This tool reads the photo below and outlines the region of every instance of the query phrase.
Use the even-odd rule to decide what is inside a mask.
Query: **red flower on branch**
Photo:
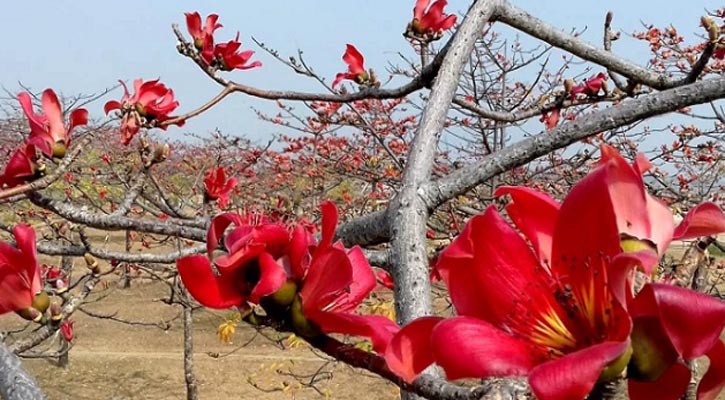
[[[397,328],[394,322],[381,316],[361,316],[353,312],[375,286],[375,275],[359,247],[346,250],[340,243],[332,244],[337,220],[337,212],[332,202],[321,205],[323,214],[321,239],[318,244],[307,228],[299,224],[290,229],[286,226],[261,216],[255,218],[232,213],[221,214],[212,221],[207,240],[208,258],[200,255],[191,256],[180,259],[177,264],[182,281],[195,299],[207,307],[221,309],[231,307],[248,308],[247,302],[262,305],[270,316],[290,321],[297,332],[304,337],[313,337],[321,333],[342,333],[371,338],[375,350],[383,351]],[[221,236],[230,225],[236,226],[223,240],[227,254],[212,259],[219,272],[218,276],[212,271],[209,259],[220,242]]]
[[[199,12],[195,12],[193,13],[185,13],[187,28],[189,33],[194,40],[194,46],[199,50],[203,49],[207,35],[213,42],[213,37],[214,31],[224,26],[216,21],[220,17],[216,14],[209,14],[206,19],[204,27],[202,29],[202,21]]]
[[[13,311],[27,319],[37,321],[41,319],[49,304],[49,298],[42,290],[42,286],[39,268],[36,258],[35,231],[28,225],[18,224],[13,228],[13,234],[15,238],[16,247],[0,241],[0,315]]]
[[[649,268],[659,259],[655,246],[633,246],[624,228],[640,233],[636,225],[645,223],[651,215],[653,207],[629,205],[626,214],[629,224],[621,225],[626,213],[616,201],[619,197],[646,202],[647,196],[641,181],[638,186],[628,181],[637,164],[630,166],[613,150],[604,148],[601,164],[574,187],[561,205],[545,194],[523,187],[501,187],[496,195],[509,194],[513,201],[506,208],[518,231],[510,226],[493,207],[472,219],[458,238],[441,254],[436,269],[446,284],[459,316],[447,319],[429,317],[417,320],[404,327],[387,348],[386,359],[391,369],[408,381],[434,362],[443,368],[449,378],[505,376],[526,376],[538,399],[584,398],[598,381],[606,381],[620,374],[632,360],[646,367],[651,358],[661,356],[656,347],[645,345],[653,341],[665,343],[687,338],[688,342],[702,344],[696,351],[677,350],[684,356],[721,353],[722,343],[716,340],[725,324],[725,306],[717,300],[693,302],[689,290],[673,289],[668,299],[685,312],[678,313],[682,336],[653,328],[668,325],[660,315],[637,337],[641,317],[653,318],[652,306],[641,312],[637,302],[653,303],[642,299],[650,291],[663,297],[661,286],[651,285],[632,301],[628,279],[634,267]],[[710,234],[722,229],[719,223],[705,222],[704,214],[697,212],[683,232]],[[725,370],[717,362],[703,390],[709,392],[723,383]],[[638,379],[648,372],[641,366],[640,376],[633,374],[630,365],[630,395],[637,396]],[[685,329],[703,318],[707,316],[706,329]],[[667,380],[669,376],[650,373],[645,378]],[[722,221],[723,215],[710,210],[709,217]],[[671,212],[666,216],[657,210],[657,217],[672,220]]]
[[[67,342],[72,342],[72,341],[74,337],[74,321],[68,320],[66,320],[61,323],[60,328],[61,333],[64,338]]]
[[[47,89],[42,94],[41,103],[44,114],[35,114],[31,98],[27,92],[18,93],[18,100],[24,113],[28,120],[31,130],[28,142],[32,143],[47,156],[60,158],[64,157],[67,149],[71,142],[71,133],[74,127],[87,124],[88,118],[88,111],[82,108],[75,109],[70,112],[69,123],[67,127],[64,122],[60,103],[53,89]]]
[[[168,115],[179,106],[179,102],[175,100],[173,91],[157,80],[145,82],[141,79],[135,79],[134,84],[134,95],[131,96],[124,82],[119,81],[124,89],[124,94],[120,102],[115,100],[108,101],[103,108],[106,114],[113,110],[119,110],[122,117],[121,129],[122,143],[126,146],[139,131],[141,127],[152,127],[164,121],[174,117]],[[166,129],[166,125],[160,125],[161,129]],[[183,121],[177,125],[182,126]]]
[[[582,94],[586,95],[588,97],[597,97],[602,90],[607,94],[607,83],[608,77],[606,73],[601,72],[596,75],[589,78],[583,83],[575,86],[571,80],[565,81],[565,90],[569,94],[572,101],[575,100],[577,95]]]
[[[455,23],[458,18],[454,15],[450,15],[444,14],[443,10],[447,4],[447,0],[440,0],[434,1],[432,5],[430,0],[417,0],[414,9],[414,14],[413,19],[408,28],[408,32],[417,37],[423,37],[427,36],[431,39],[436,39],[442,36],[443,31],[450,29]]]
[[[539,120],[544,123],[546,130],[554,129],[557,125],[560,118],[560,109],[557,108],[549,112],[543,113]]]
[[[370,82],[370,76],[364,67],[364,59],[361,53],[351,44],[346,44],[346,50],[342,58],[344,62],[348,65],[348,72],[343,72],[337,74],[332,84],[333,88],[343,80],[350,80],[362,85]]]
[[[375,351],[382,353],[399,328],[393,321],[381,315],[359,315],[354,312],[376,286],[376,276],[359,246],[346,250],[340,242],[332,244],[337,221],[337,210],[332,203],[326,202],[321,205],[323,215],[321,240],[314,250],[308,266],[302,276],[301,289],[292,306],[292,323],[302,336],[314,336],[318,331],[324,333],[337,333],[370,338]]]
[[[2,175],[0,175],[0,190],[4,187],[14,187],[33,180],[41,176],[44,171],[45,167],[38,163],[38,153],[34,144],[23,142],[11,157],[6,166]]]
[[[226,208],[230,199],[229,195],[232,190],[237,184],[237,180],[232,177],[227,180],[226,177],[226,172],[223,166],[215,169],[213,168],[208,171],[204,180],[205,192],[206,199],[218,201],[219,208],[224,209]]]
[[[255,51],[249,50],[238,52],[242,44],[239,40],[239,34],[238,32],[236,38],[228,42],[214,45],[212,36],[208,35],[204,41],[204,46],[201,52],[202,59],[210,66],[226,71],[230,71],[235,69],[246,70],[263,66],[259,60],[249,63]]]

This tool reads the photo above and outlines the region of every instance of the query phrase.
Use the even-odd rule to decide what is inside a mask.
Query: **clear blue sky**
[[[346,43],[354,43],[366,57],[366,66],[375,68],[382,77],[388,62],[399,63],[397,52],[413,55],[401,33],[411,17],[414,0],[370,1],[309,0],[305,1],[140,1],[56,0],[52,1],[5,1],[0,18],[2,45],[0,49],[0,85],[12,91],[17,91],[19,81],[35,90],[51,87],[66,94],[98,92],[122,79],[129,81],[138,77],[149,79],[159,77],[175,91],[181,103],[180,112],[187,111],[204,102],[219,90],[218,86],[205,77],[194,64],[177,54],[170,24],[178,22],[186,33],[183,12],[199,10],[203,16],[211,12],[219,13],[224,27],[215,35],[220,40],[232,37],[238,29],[245,47],[255,48],[251,36],[280,51],[281,55],[294,55],[298,49],[303,49],[308,62],[330,82],[336,73],[346,68],[340,59]],[[713,0],[696,0],[692,3],[650,0],[626,1],[522,0],[513,2],[545,20],[566,30],[588,27],[584,37],[597,44],[601,43],[602,22],[607,9],[615,12],[614,27],[626,34],[641,29],[640,20],[661,26],[672,23],[683,33],[699,32],[699,18],[706,9],[713,10],[722,4]],[[250,106],[274,110],[268,103],[242,95],[234,95],[208,113],[191,121],[183,128],[170,128],[168,133],[176,137],[185,130],[203,133],[218,127],[224,131],[260,139],[279,129],[258,121]],[[264,66],[256,70],[226,73],[231,79],[261,88],[280,89],[322,90],[314,83],[294,74],[263,52],[255,49]],[[614,46],[621,54],[644,63],[648,55],[645,47],[626,37]],[[470,1],[450,0],[448,10],[463,12],[469,7]],[[93,117],[102,118],[102,102],[90,110]],[[112,96],[120,99],[121,92],[119,88]]]

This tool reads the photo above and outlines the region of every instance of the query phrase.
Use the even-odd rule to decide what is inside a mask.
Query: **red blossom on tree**
[[[224,25],[217,23],[219,16],[216,14],[209,14],[206,19],[204,27],[202,29],[202,20],[199,12],[194,12],[192,13],[185,13],[187,28],[189,33],[194,40],[194,46],[199,50],[203,49],[207,35],[213,42],[213,33]]]
[[[435,38],[440,36],[442,32],[451,28],[455,23],[458,18],[454,15],[450,15],[444,14],[443,10],[447,4],[447,0],[440,0],[434,1],[432,5],[430,0],[417,0],[414,9],[413,19],[409,26],[409,31],[418,36],[423,36],[428,35]]]
[[[60,158],[64,157],[67,149],[71,142],[71,133],[74,127],[87,124],[88,118],[88,111],[82,108],[75,109],[70,112],[68,127],[64,123],[60,103],[53,89],[47,89],[42,94],[41,103],[44,114],[35,114],[30,94],[23,92],[19,93],[17,97],[22,109],[28,120],[31,130],[28,142],[32,143],[47,156]]]
[[[61,323],[61,324],[59,328],[61,332],[62,335],[67,342],[72,342],[72,341],[74,337],[74,321],[70,320],[66,320]]]
[[[557,125],[560,118],[560,109],[557,108],[549,112],[542,114],[539,120],[544,123],[546,130],[554,129]]]
[[[36,258],[36,251],[35,232],[29,225],[19,224],[13,228],[13,234],[15,238],[16,246],[0,241],[0,315],[13,311],[17,312],[25,318],[37,321],[42,317],[42,313],[47,309],[48,304],[41,300],[48,300],[47,295],[43,296],[39,267]]]
[[[395,323],[386,317],[377,315],[359,315],[354,312],[376,286],[375,274],[359,246],[346,250],[340,242],[333,244],[334,231],[337,225],[337,210],[332,203],[326,202],[321,205],[323,215],[321,240],[311,253],[312,257],[307,268],[303,262],[301,289],[292,306],[292,318],[293,324],[303,336],[314,336],[317,330],[323,333],[337,333],[370,338],[376,352],[384,352],[392,337],[399,329]],[[295,236],[302,237],[301,230],[297,228]]]
[[[337,74],[332,84],[333,88],[343,80],[350,80],[362,85],[370,81],[370,76],[364,67],[364,59],[361,53],[351,44],[347,44],[345,52],[342,59],[348,66],[348,72],[342,72]]]
[[[574,85],[572,81],[570,80],[565,81],[565,88],[567,93],[569,93],[571,100],[575,100],[578,94],[583,94],[589,97],[597,97],[602,89],[606,95],[607,89],[606,81],[609,79],[606,73],[601,72],[596,75],[591,77],[584,82],[578,85]]]
[[[237,184],[236,178],[232,177],[227,180],[225,168],[220,167],[210,169],[207,173],[204,180],[205,195],[208,200],[217,200],[220,209],[225,209],[226,208],[230,199],[229,195],[232,190]]]
[[[249,62],[254,54],[253,50],[239,51],[242,44],[239,40],[239,34],[238,32],[236,38],[228,42],[214,45],[212,36],[208,35],[204,41],[204,46],[201,52],[202,59],[210,66],[226,71],[230,71],[235,69],[246,70],[263,66],[260,61]]]
[[[24,142],[20,146],[13,154],[5,167],[3,174],[0,177],[0,189],[4,187],[13,187],[33,180],[41,176],[45,166],[38,164],[38,154],[35,144]]]
[[[659,349],[645,344],[685,341],[693,346],[677,350],[686,356],[720,354],[723,346],[718,338],[725,323],[725,305],[715,299],[692,301],[696,294],[688,290],[650,285],[632,301],[628,276],[635,267],[651,267],[659,258],[655,247],[631,247],[619,221],[626,217],[630,231],[638,224],[646,227],[651,208],[630,206],[625,216],[616,198],[646,199],[644,185],[631,185],[628,176],[634,168],[610,149],[602,149],[605,155],[597,168],[575,186],[561,205],[545,194],[525,187],[505,187],[498,190],[497,195],[509,194],[514,201],[507,206],[508,214],[523,237],[500,216],[494,206],[469,221],[460,236],[441,254],[436,268],[447,286],[459,316],[447,319],[432,317],[419,319],[404,327],[391,343],[386,354],[389,367],[408,381],[434,361],[443,368],[449,378],[505,376],[526,376],[538,399],[584,398],[598,381],[606,381],[617,376],[627,367],[630,357],[644,366],[653,364],[651,358],[663,357]],[[667,318],[638,303],[653,304],[642,296],[667,297],[672,308],[683,311]],[[692,218],[685,232],[711,234],[723,229],[719,223],[705,223],[702,214]],[[718,390],[725,379],[725,369],[717,362],[702,391]],[[639,368],[640,375],[630,373],[630,395],[637,396],[639,381],[647,369]],[[641,318],[652,318],[652,326],[633,336],[631,326],[642,323]],[[668,325],[668,318],[679,319],[681,329],[677,333],[654,328]],[[649,373],[645,378],[668,380],[668,376]],[[700,322],[706,329],[684,329]],[[672,214],[658,213],[658,217],[673,219]],[[708,214],[722,221],[722,212]]]
[[[262,305],[269,315],[290,320],[295,329],[301,336],[312,337],[322,333],[343,333],[370,338],[376,350],[383,351],[397,328],[394,322],[384,317],[357,315],[354,311],[375,286],[375,274],[358,246],[348,250],[339,243],[333,244],[334,231],[337,223],[337,211],[332,203],[323,203],[321,207],[323,215],[321,240],[317,244],[307,227],[297,224],[292,229],[261,216],[253,217],[230,213],[222,214],[212,221],[207,240],[208,254],[210,258],[220,241],[221,234],[231,225],[237,226],[224,238],[224,246],[228,253],[212,259],[219,272],[218,276],[212,271],[209,258],[199,255],[182,258],[177,263],[180,276],[192,296],[203,305],[211,308],[248,307],[247,302]]]
[[[124,89],[124,94],[120,102],[115,100],[108,101],[103,108],[106,114],[113,110],[119,110],[122,117],[122,121],[120,130],[123,144],[127,145],[139,131],[141,127],[148,127],[171,118],[170,113],[178,107],[179,102],[175,100],[173,90],[168,88],[157,80],[145,81],[137,78],[134,82],[134,95],[131,96],[124,82],[119,81]],[[160,127],[165,130],[167,126],[161,125]],[[182,126],[183,121],[177,125]]]

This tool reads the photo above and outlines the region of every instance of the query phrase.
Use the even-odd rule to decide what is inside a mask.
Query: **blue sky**
[[[308,62],[330,82],[336,73],[346,68],[340,59],[346,43],[354,43],[366,57],[366,65],[375,68],[382,77],[388,62],[399,63],[397,53],[414,54],[401,34],[411,17],[414,0],[374,1],[205,1],[154,1],[128,0],[121,2],[82,0],[28,1],[15,1],[4,4],[0,19],[2,35],[0,85],[11,91],[19,90],[18,81],[38,91],[48,87],[67,94],[98,92],[115,84],[118,79],[131,80],[138,77],[149,79],[159,77],[175,91],[181,103],[180,112],[191,110],[217,93],[219,87],[203,75],[194,64],[177,54],[170,24],[179,23],[185,33],[184,12],[198,10],[204,15],[211,12],[219,13],[224,27],[215,35],[220,40],[231,38],[239,29],[244,46],[255,49],[251,36],[278,50],[283,55],[293,55],[301,48]],[[698,32],[699,17],[708,9],[715,10],[721,3],[711,0],[697,0],[684,8],[682,2],[645,0],[634,1],[612,0],[607,2],[563,0],[559,1],[521,0],[514,3],[564,30],[588,28],[583,38],[601,44],[602,21],[607,9],[615,12],[614,27],[626,34],[641,29],[640,20],[662,26],[671,23],[684,33]],[[183,132],[191,131],[202,134],[218,127],[226,133],[241,134],[261,140],[278,131],[276,127],[259,122],[251,107],[273,110],[272,104],[243,95],[234,95],[206,114],[191,121],[184,128],[169,128],[169,134],[179,138]],[[256,49],[264,66],[255,70],[226,73],[231,79],[261,88],[274,89],[323,90],[314,83],[294,74],[271,57]],[[630,59],[645,63],[648,56],[646,48],[633,40],[625,38],[616,43],[615,50]],[[448,10],[462,12],[469,7],[470,1],[450,0]],[[103,118],[101,102],[89,110],[94,117]],[[111,97],[120,98],[121,92],[119,88]]]

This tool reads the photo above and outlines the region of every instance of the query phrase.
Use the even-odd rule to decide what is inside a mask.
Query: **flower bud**
[[[41,312],[31,307],[30,307],[15,311],[17,312],[15,313],[24,319],[35,322],[39,322],[41,321],[43,316]]]
[[[157,146],[155,147],[153,157],[153,161],[154,163],[158,163],[162,162],[166,160],[170,154],[170,148],[168,144],[162,144],[164,145]]]
[[[50,308],[51,321],[56,322],[56,323],[62,320],[63,315],[62,314],[62,309],[59,303],[58,302],[55,302],[51,303]]]
[[[90,254],[85,252],[84,257],[87,267],[93,272],[91,273],[97,274],[100,272],[100,268],[97,260]]]
[[[58,141],[52,145],[52,155],[54,158],[63,159],[65,155],[67,150],[66,145],[63,141]]]
[[[41,291],[35,295],[32,301],[31,307],[36,308],[39,312],[44,313],[48,308],[50,304],[50,298],[45,291]]]

